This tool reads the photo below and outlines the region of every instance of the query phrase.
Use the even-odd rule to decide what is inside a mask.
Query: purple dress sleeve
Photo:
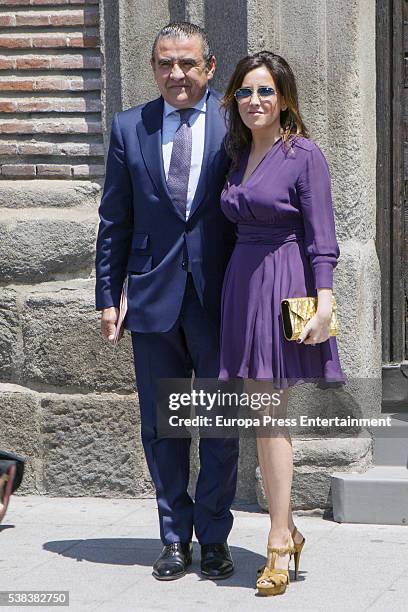
[[[340,252],[335,233],[335,224],[332,201],[330,173],[326,159],[318,146],[314,145],[312,149],[307,152],[306,161],[298,178],[296,186],[300,208],[303,216],[305,232],[305,243],[306,251],[309,257],[314,274],[315,288],[333,288],[333,271],[336,266]]]

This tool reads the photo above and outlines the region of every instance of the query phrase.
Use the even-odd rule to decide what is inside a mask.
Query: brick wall
[[[47,178],[63,179],[100,177],[104,175],[104,153],[101,123],[101,58],[99,44],[99,0],[0,0],[0,179]]]

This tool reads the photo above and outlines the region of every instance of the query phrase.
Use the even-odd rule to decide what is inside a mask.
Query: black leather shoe
[[[201,574],[210,579],[223,579],[232,575],[234,571],[234,565],[227,542],[222,543],[201,545]]]
[[[164,546],[160,555],[153,565],[153,570],[152,575],[159,580],[172,580],[177,579],[185,575],[187,567],[192,563],[192,542],[184,543],[177,542]]]

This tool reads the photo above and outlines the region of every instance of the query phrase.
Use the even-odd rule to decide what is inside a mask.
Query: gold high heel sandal
[[[295,543],[294,540],[295,535],[297,531],[296,525],[293,530],[291,535],[292,537],[295,550],[294,552],[295,572],[295,580],[299,579],[298,578],[298,572],[301,552],[305,543],[305,539],[302,535],[303,540],[299,543]],[[258,568],[257,575],[258,579],[260,577],[266,565],[262,565],[262,566]]]
[[[296,544],[294,541],[295,534],[297,533],[297,529],[296,526],[295,526],[292,532],[292,537],[294,544],[295,551],[294,552],[295,574],[295,580],[299,579],[298,578],[298,573],[300,558],[303,547],[305,543],[305,539],[302,535],[302,540],[300,543]]]
[[[259,594],[269,596],[283,594],[290,582],[289,573],[289,569],[277,568],[274,567],[279,554],[285,554],[289,553],[289,557],[288,568],[292,554],[295,550],[294,544],[291,535],[289,535],[288,547],[279,548],[268,545],[266,550],[272,554],[272,563],[271,568],[266,564],[261,575],[257,580],[256,585]]]

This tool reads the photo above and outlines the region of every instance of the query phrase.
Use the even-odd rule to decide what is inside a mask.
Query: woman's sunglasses
[[[253,95],[253,89],[246,87],[241,87],[235,91],[234,95],[237,101],[245,100]],[[257,95],[261,98],[265,98],[270,97],[276,94],[275,90],[271,87],[265,86],[260,86],[257,90]]]

